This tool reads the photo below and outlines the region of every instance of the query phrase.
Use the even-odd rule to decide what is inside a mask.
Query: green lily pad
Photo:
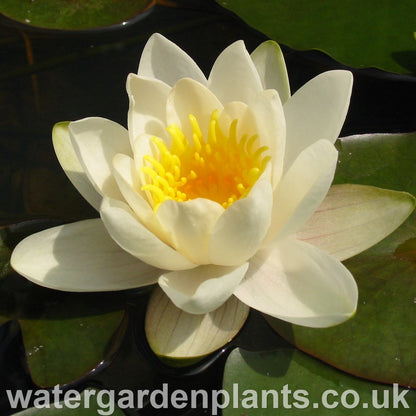
[[[358,376],[373,380],[392,383],[396,382],[408,386],[416,386],[416,356],[413,349],[416,344],[416,322],[414,318],[416,310],[416,264],[415,260],[416,214],[414,213],[401,227],[377,245],[344,262],[357,281],[360,296],[357,314],[345,323],[335,327],[324,329],[312,329],[288,324],[275,319],[267,318],[272,327],[286,339],[302,350],[336,367]],[[413,171],[416,158],[416,134],[399,134],[397,135],[371,135],[346,137],[340,141],[340,161],[336,176],[336,183],[345,182],[374,185],[380,187],[406,191],[416,195],[416,176]]]
[[[65,401],[58,401],[56,404],[53,396],[40,394],[34,397],[39,399],[38,407],[32,407],[14,414],[14,416],[67,416],[94,416],[98,414],[110,414],[114,416],[124,416],[124,413],[110,400],[111,398],[107,391],[104,390],[88,389],[81,393],[73,391],[68,396],[68,405],[65,405]],[[49,397],[52,402],[50,408],[42,408],[44,397]]]
[[[236,13],[250,25],[277,41],[298,50],[317,49],[325,52],[341,63],[355,67],[375,67],[392,72],[405,73],[416,73],[416,46],[414,39],[416,4],[413,0],[340,0],[336,1],[318,0],[260,0],[256,1],[246,0],[217,0],[220,4]]]
[[[271,352],[252,352],[236,349],[229,356],[225,366],[223,387],[231,401],[223,411],[223,416],[240,416],[252,414],[265,416],[283,414],[288,416],[293,415],[315,416],[318,414],[336,416],[356,414],[371,416],[398,416],[411,414],[416,402],[416,392],[400,388],[396,385],[392,386],[384,386],[352,377],[298,351],[289,349],[282,349]]]
[[[154,3],[152,0],[84,0],[80,1],[66,0],[44,0],[40,1],[20,0],[2,0],[1,11],[4,15],[20,22],[34,26],[46,28],[78,30],[114,25],[128,20],[147,9],[150,5]]]
[[[0,325],[11,319],[19,320],[21,327],[30,373],[35,383],[41,386],[50,386],[69,383],[82,377],[98,366],[102,361],[111,357],[120,345],[124,334],[125,312],[124,314],[125,299],[123,293],[72,293],[56,291],[43,288],[31,283],[11,270],[9,264],[9,259],[12,247],[26,235],[55,224],[48,220],[34,220],[1,229],[0,252],[7,253],[1,257],[0,270],[5,271],[0,278]]]
[[[33,379],[39,386],[52,386],[58,384],[66,384],[83,376],[98,366],[105,359],[110,357],[115,347],[120,345],[124,332],[122,321],[124,313],[119,304],[115,311],[108,311],[107,305],[115,302],[109,295],[103,296],[66,294],[66,296],[55,296],[47,301],[43,297],[40,302],[42,313],[38,314],[34,311],[28,314],[30,318],[20,319],[20,323],[29,367]]]
[[[377,186],[383,188],[409,192],[416,196],[416,176],[415,171],[416,149],[416,133],[404,133],[402,134],[376,134],[356,135],[343,138],[338,141],[339,161],[334,183],[354,183]]]

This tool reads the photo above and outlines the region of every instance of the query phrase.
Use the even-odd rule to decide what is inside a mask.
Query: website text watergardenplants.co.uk
[[[25,409],[29,407],[34,407],[38,409],[47,409],[53,407],[59,409],[65,408],[72,409],[80,408],[89,409],[94,401],[98,414],[105,416],[112,415],[117,407],[121,409],[140,409],[146,406],[150,406],[156,409],[171,409],[198,408],[211,409],[212,416],[218,415],[219,410],[229,407],[247,410],[252,409],[303,409],[312,408],[317,409],[321,408],[328,409],[342,408],[347,409],[411,409],[411,404],[416,409],[416,403],[408,402],[407,394],[410,390],[400,388],[397,384],[393,384],[391,389],[382,389],[372,390],[368,400],[362,401],[360,393],[352,389],[347,389],[340,391],[329,389],[322,392],[319,399],[313,401],[308,391],[304,389],[298,389],[292,390],[288,384],[284,385],[280,390],[271,389],[258,391],[253,389],[240,390],[238,383],[234,383],[231,392],[223,389],[207,391],[202,389],[187,391],[180,389],[170,390],[168,384],[164,383],[160,389],[148,390],[100,390],[88,389],[81,393],[73,389],[64,391],[59,384],[50,389],[29,390],[24,392],[20,390],[5,390],[11,409]]]

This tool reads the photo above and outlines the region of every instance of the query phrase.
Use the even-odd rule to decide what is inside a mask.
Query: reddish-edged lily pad
[[[345,262],[357,281],[359,289],[359,303],[356,315],[345,323],[335,327],[324,329],[313,329],[288,324],[278,320],[268,318],[268,322],[279,334],[302,350],[336,367],[358,376],[368,379],[416,387],[416,356],[413,349],[416,344],[416,322],[414,318],[416,311],[416,214],[413,215],[396,231],[380,243]],[[416,158],[416,134],[399,134],[393,135],[352,136],[340,140],[340,161],[335,181],[341,183],[345,182],[374,185],[380,187],[404,191],[416,194],[416,175],[414,169]]]

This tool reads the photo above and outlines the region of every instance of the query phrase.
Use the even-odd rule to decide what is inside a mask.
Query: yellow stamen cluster
[[[250,137],[246,135],[237,140],[237,118],[232,122],[227,135],[222,132],[218,123],[218,113],[217,109],[211,115],[207,140],[205,140],[200,129],[197,119],[190,113],[189,118],[192,128],[192,140],[186,138],[180,128],[174,124],[170,125],[167,129],[172,138],[171,149],[167,148],[166,144],[159,138],[153,137],[152,142],[156,145],[159,154],[158,158],[150,155],[145,155],[142,170],[147,175],[147,184],[143,186],[142,190],[147,191],[155,212],[162,202],[168,199],[179,201],[185,201],[200,198],[204,198],[212,200],[227,208],[240,198],[245,197],[265,169],[270,157],[262,155],[269,148],[265,146],[259,147],[257,134]]]

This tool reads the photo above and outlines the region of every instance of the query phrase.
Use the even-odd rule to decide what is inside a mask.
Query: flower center
[[[262,154],[269,148],[265,146],[258,147],[258,135],[249,136],[244,134],[238,141],[236,133],[238,120],[234,119],[230,126],[228,135],[223,133],[218,124],[218,112],[216,109],[211,115],[208,134],[205,140],[197,120],[191,113],[189,117],[192,129],[192,140],[186,137],[178,126],[174,124],[170,125],[167,129],[172,138],[172,143],[170,150],[161,139],[155,137],[151,139],[159,151],[158,158],[148,155],[143,156],[144,166],[140,169],[147,175],[147,184],[143,186],[142,190],[147,191],[155,212],[163,201],[170,199],[178,201],[185,201],[200,198],[205,198],[217,202],[226,208],[239,199],[245,197],[262,173],[271,158]]]

